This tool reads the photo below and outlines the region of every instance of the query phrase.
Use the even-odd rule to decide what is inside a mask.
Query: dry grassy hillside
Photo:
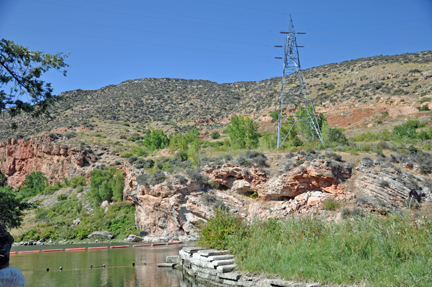
[[[187,131],[192,126],[196,126],[200,129],[213,129],[222,128],[232,113],[250,114],[254,117],[266,115],[273,110],[277,109],[282,78],[277,77],[257,82],[240,82],[219,84],[211,81],[174,79],[167,78],[157,79],[150,78],[125,81],[117,85],[110,85],[97,90],[78,90],[70,91],[60,94],[65,99],[52,109],[52,118],[31,119],[23,115],[13,120],[19,123],[16,131],[6,128],[10,121],[7,116],[1,124],[0,138],[3,140],[14,135],[31,136],[46,132],[65,132],[97,129],[114,132],[117,137],[123,133],[133,132],[124,129],[124,125],[132,125],[137,133],[142,128],[162,128],[166,131]],[[387,111],[390,116],[407,113],[412,115],[415,111],[415,105],[420,105],[420,97],[425,101],[432,93],[432,50],[423,52],[390,56],[378,56],[330,64],[312,68],[304,71],[310,94],[315,101],[319,111],[326,112],[332,125],[342,126],[350,130],[379,120],[386,111],[376,110],[377,106],[387,107],[403,105],[412,107],[411,109]],[[359,108],[363,109],[373,106],[372,110],[355,111]],[[347,110],[346,115],[340,115],[343,110]]]

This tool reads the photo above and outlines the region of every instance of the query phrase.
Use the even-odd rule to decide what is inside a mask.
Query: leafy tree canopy
[[[10,116],[13,117],[23,112],[27,113],[35,117],[39,116],[43,114],[49,115],[47,108],[60,98],[53,95],[53,89],[50,84],[41,80],[40,77],[50,69],[54,69],[59,71],[66,75],[64,68],[68,66],[63,60],[68,56],[62,53],[52,54],[48,54],[38,51],[32,51],[25,47],[16,44],[11,40],[0,39],[0,112],[7,110]]]
[[[230,137],[232,146],[239,148],[253,148],[257,147],[260,134],[257,131],[259,126],[254,122],[247,116],[232,116],[230,125],[227,128],[227,132]]]
[[[16,193],[12,187],[0,187],[0,226],[3,226],[7,228],[15,228],[20,226],[22,222],[24,214],[23,211],[29,208],[33,205],[25,201],[20,198],[18,198]]]

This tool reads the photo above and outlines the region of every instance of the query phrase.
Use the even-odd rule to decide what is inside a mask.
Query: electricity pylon
[[[302,131],[303,134],[308,133],[309,136],[316,138],[322,143],[324,143],[320,127],[316,115],[314,106],[308,91],[303,73],[301,69],[298,48],[296,40],[296,34],[291,15],[290,16],[288,32],[280,32],[286,35],[284,49],[284,65],[280,103],[280,109],[278,119],[277,142],[277,149],[281,148],[296,124],[301,123]],[[290,118],[287,114],[292,112]]]

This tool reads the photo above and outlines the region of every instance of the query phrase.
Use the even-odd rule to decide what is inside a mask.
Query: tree
[[[39,51],[32,51],[25,47],[15,44],[13,41],[2,39],[0,41],[0,112],[8,111],[9,115],[13,117],[23,112],[27,113],[34,117],[44,114],[49,116],[48,108],[60,98],[53,94],[53,89],[50,84],[41,80],[40,77],[50,69],[54,69],[62,72],[65,77],[67,71],[63,69],[68,66],[63,60],[68,56],[62,53],[52,54],[45,54]],[[13,124],[12,127],[17,127]]]
[[[0,226],[8,228],[15,228],[20,226],[22,222],[24,216],[23,211],[27,209],[32,207],[33,205],[17,197],[12,187],[0,187]]]
[[[255,123],[247,116],[232,116],[230,125],[227,128],[227,132],[230,137],[232,146],[236,148],[253,148],[257,147],[260,134],[257,132],[258,128],[257,124]]]

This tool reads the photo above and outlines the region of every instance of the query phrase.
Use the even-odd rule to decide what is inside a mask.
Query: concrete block
[[[228,253],[228,251],[226,250],[216,250],[208,249],[206,250],[200,250],[197,252],[201,255],[206,257],[218,255],[224,255]]]
[[[177,264],[173,263],[158,263],[157,266],[159,268],[172,268]]]
[[[167,256],[166,258],[166,262],[169,263],[174,263],[178,264],[180,261],[180,257],[178,256]]]
[[[219,266],[217,267],[217,271],[222,272],[220,273],[225,273],[233,271],[236,266],[237,265],[233,264],[231,265],[225,265]]]
[[[220,260],[211,262],[211,264],[215,267],[221,266],[223,265],[227,265],[234,264],[234,260],[232,259],[228,259],[230,260]]]
[[[237,281],[242,277],[242,275],[237,273],[221,273],[223,274],[219,274],[219,278],[228,280]]]

